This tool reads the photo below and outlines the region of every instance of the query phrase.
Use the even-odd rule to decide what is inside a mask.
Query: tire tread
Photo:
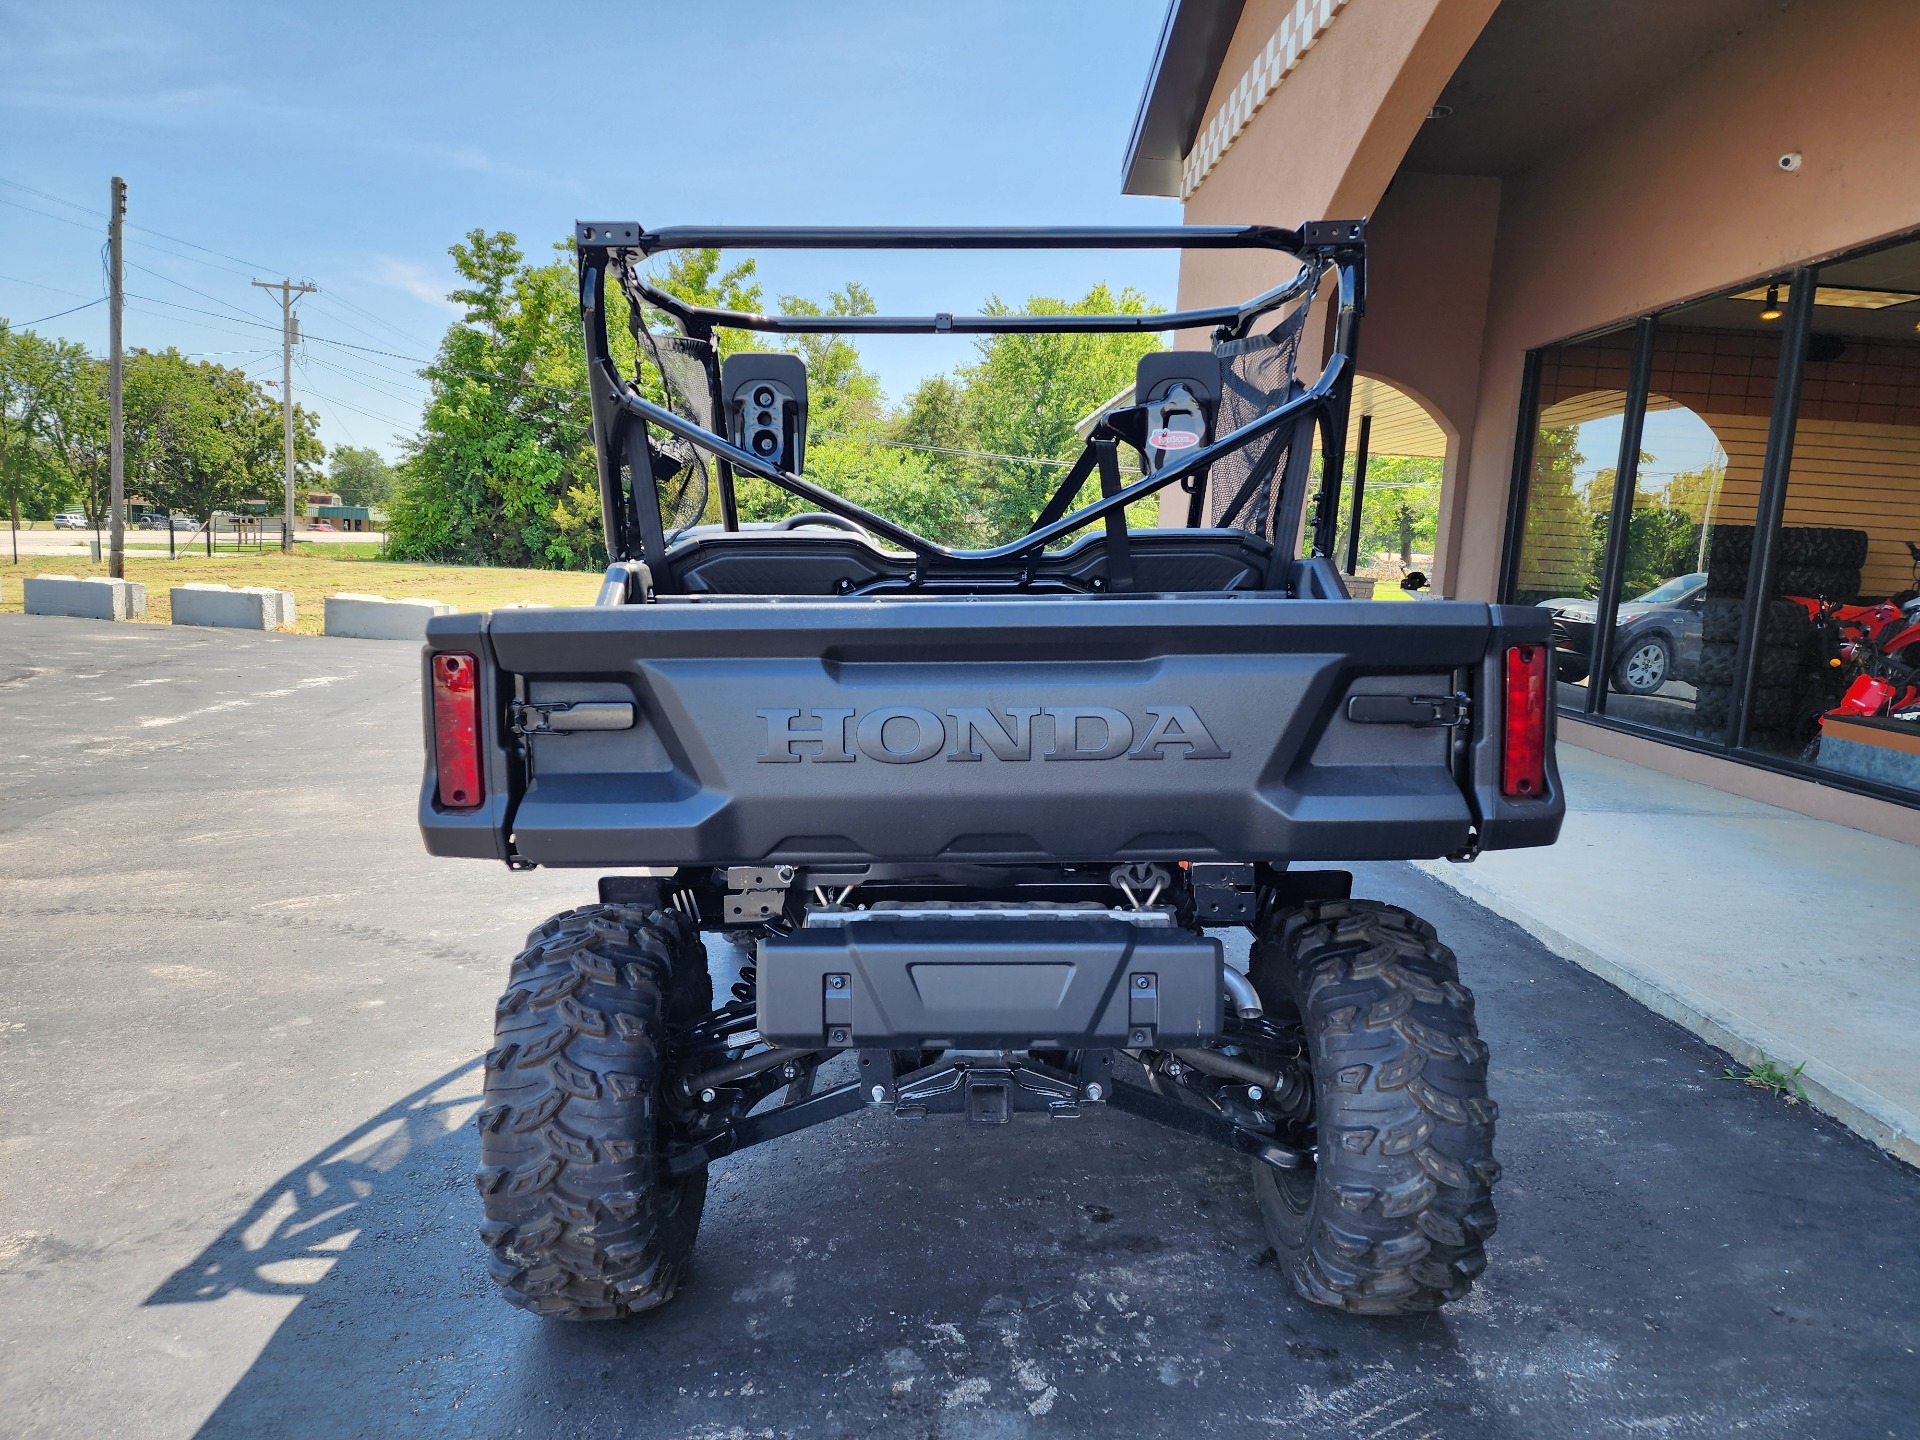
[[[706,976],[705,955],[690,921],[676,912],[603,904],[567,911],[535,927],[509,971],[509,986],[496,1011],[496,1045],[489,1055],[484,1102],[478,1118],[482,1165],[476,1176],[486,1217],[479,1234],[489,1251],[489,1272],[509,1303],[544,1316],[575,1320],[623,1318],[666,1302],[685,1276],[705,1196],[705,1171],[677,1182],[666,1177],[661,1156],[659,1101],[670,1004],[695,985],[686,976]]]
[[[1491,1154],[1497,1109],[1486,1095],[1486,1048],[1478,1039],[1472,994],[1459,983],[1456,959],[1428,923],[1398,907],[1365,900],[1318,901],[1266,915],[1257,929],[1250,974],[1265,1003],[1301,1014],[1313,1062],[1319,1141],[1315,1188],[1302,1245],[1284,1254],[1295,1291],[1310,1301],[1355,1313],[1400,1315],[1426,1312],[1466,1295],[1485,1264],[1484,1243],[1496,1226],[1491,1190],[1499,1169]]]

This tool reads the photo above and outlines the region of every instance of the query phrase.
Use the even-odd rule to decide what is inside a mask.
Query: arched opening
[[[1666,580],[1706,569],[1708,536],[1715,523],[1750,523],[1765,440],[1764,421],[1757,430],[1733,417],[1707,417],[1672,397],[1650,393],[1640,440],[1636,491],[1621,595],[1629,600]],[[1626,395],[1620,390],[1594,390],[1557,400],[1541,408],[1533,449],[1526,528],[1530,543],[1522,555],[1514,598],[1517,603],[1543,603],[1572,598],[1594,598],[1613,502]]]
[[[1438,541],[1442,501],[1453,444],[1436,411],[1408,389],[1374,376],[1362,375],[1355,380],[1348,432],[1347,484],[1334,554],[1356,594],[1370,589],[1373,599],[1409,599],[1400,582],[1416,570],[1431,582]]]

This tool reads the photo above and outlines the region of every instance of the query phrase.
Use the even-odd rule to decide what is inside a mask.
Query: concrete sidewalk
[[[1769,1059],[1787,1069],[1805,1061],[1801,1080],[1813,1104],[1893,1154],[1920,1164],[1920,849],[1665,775],[1563,743],[1558,758],[1570,801],[1560,843],[1549,849],[1489,853],[1467,866],[1427,861],[1421,868],[1745,1063]]]

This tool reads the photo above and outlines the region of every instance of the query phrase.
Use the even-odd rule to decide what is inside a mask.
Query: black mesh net
[[[661,382],[665,408],[709,430],[715,425],[714,399],[709,381],[708,360],[712,347],[708,341],[677,334],[662,334],[637,326],[635,337]],[[688,442],[655,429],[649,429],[663,525],[668,540],[700,521],[710,492],[709,459]]]
[[[1222,362],[1222,390],[1215,433],[1222,436],[1249,423],[1284,403],[1295,386],[1300,333],[1306,310],[1303,306],[1264,334],[1214,346]],[[1285,426],[1267,437],[1242,446],[1210,467],[1207,494],[1207,523],[1212,526],[1237,528],[1274,542],[1273,528],[1294,427]]]

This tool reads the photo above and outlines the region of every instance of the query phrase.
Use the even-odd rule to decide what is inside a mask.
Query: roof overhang
[[[1171,0],[1126,152],[1121,192],[1132,195],[1180,196],[1183,164],[1205,117],[1205,110],[1244,6],[1244,0]]]

